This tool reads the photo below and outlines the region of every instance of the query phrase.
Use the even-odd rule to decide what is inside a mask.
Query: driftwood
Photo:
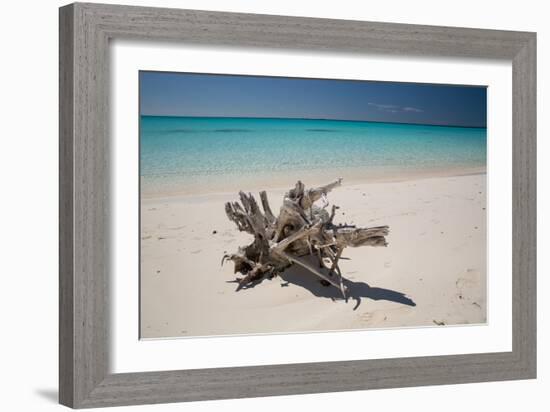
[[[388,226],[361,228],[354,225],[338,224],[333,223],[338,207],[333,205],[330,213],[326,210],[328,206],[327,193],[341,185],[342,178],[327,185],[307,190],[302,182],[298,181],[293,189],[286,193],[278,217],[274,215],[270,208],[266,192],[262,191],[260,195],[263,213],[253,195],[239,192],[240,202],[229,202],[224,206],[228,218],[236,224],[238,229],[254,236],[253,242],[246,246],[240,247],[236,253],[224,255],[222,261],[231,260],[234,264],[234,273],[241,273],[243,277],[237,278],[238,290],[265,277],[272,278],[294,264],[300,265],[320,278],[324,286],[332,285],[340,290],[345,299],[346,295],[339,263],[344,248],[364,246],[388,246],[385,237],[388,233]],[[312,259],[307,259],[308,254],[318,260],[318,266],[312,263]],[[322,272],[321,268],[328,268],[328,275]],[[315,203],[319,200],[323,201],[321,207]],[[330,267],[325,266],[325,261],[330,262]]]

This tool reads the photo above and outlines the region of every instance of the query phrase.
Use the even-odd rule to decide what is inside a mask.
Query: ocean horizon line
[[[487,126],[471,126],[447,124],[420,123],[408,122],[391,122],[371,120],[354,120],[342,119],[320,118],[283,117],[241,116],[192,116],[170,115],[140,114],[140,117],[159,118],[171,118],[194,119],[240,119],[269,120],[301,120],[326,121],[352,123],[371,123],[395,125],[429,126],[438,127],[467,128],[465,129],[487,129]]]

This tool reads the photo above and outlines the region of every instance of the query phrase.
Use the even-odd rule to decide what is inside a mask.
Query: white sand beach
[[[335,222],[352,223],[361,226],[389,225],[388,248],[363,247],[346,249],[340,265],[348,288],[349,300],[345,302],[336,288],[322,286],[317,277],[297,268],[291,268],[282,275],[237,292],[232,262],[221,267],[222,255],[250,242],[250,235],[238,231],[225,215],[224,202],[238,200],[237,192],[144,198],[141,204],[141,338],[154,338],[236,334],[281,333],[349,329],[476,324],[486,322],[486,174],[481,173],[463,176],[422,177],[392,182],[346,182],[329,194],[329,202],[340,206]],[[284,192],[294,186],[295,178],[283,189],[266,188],[273,211],[278,211]],[[309,187],[328,181],[303,181]]]

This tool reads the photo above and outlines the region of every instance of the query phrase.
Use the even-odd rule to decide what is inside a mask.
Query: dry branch
[[[239,285],[237,290],[266,276],[273,277],[280,273],[293,264],[300,265],[320,278],[325,285],[331,284],[340,290],[345,299],[346,295],[338,262],[345,247],[374,246],[388,246],[385,238],[389,230],[388,226],[383,226],[368,228],[358,228],[352,225],[333,224],[337,208],[334,204],[330,214],[325,210],[328,205],[327,193],[341,185],[342,178],[321,187],[307,189],[300,180],[293,188],[286,193],[278,217],[274,215],[270,208],[266,191],[259,192],[263,213],[252,193],[239,192],[240,202],[229,202],[224,206],[228,218],[236,224],[238,229],[254,236],[253,242],[247,246],[239,247],[237,253],[223,256],[222,265],[227,259],[234,262],[234,273],[239,273],[244,276],[237,279]],[[320,269],[325,267],[323,261],[327,257],[332,263],[327,277]],[[305,258],[308,254],[319,259],[319,268],[315,267]],[[324,201],[322,208],[315,204],[320,200]]]

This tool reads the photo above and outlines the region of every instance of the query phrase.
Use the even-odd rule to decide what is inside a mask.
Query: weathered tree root
[[[224,206],[228,218],[236,224],[238,229],[254,236],[254,241],[247,246],[239,247],[236,253],[222,256],[222,265],[227,259],[234,262],[234,273],[240,273],[244,277],[236,279],[239,284],[237,290],[263,278],[276,276],[293,264],[300,265],[320,278],[323,284],[332,285],[340,290],[345,300],[346,295],[341,272],[338,264],[345,247],[374,246],[388,246],[385,238],[389,231],[388,225],[369,228],[358,228],[353,225],[333,224],[337,207],[333,205],[330,215],[325,209],[328,205],[327,194],[333,189],[341,185],[341,178],[327,185],[306,190],[304,184],[298,180],[295,187],[286,193],[278,217],[272,213],[265,190],[260,193],[263,214],[253,195],[239,192],[240,202],[229,202]],[[325,268],[324,259],[328,259],[331,263],[328,276],[319,269]],[[308,255],[316,257],[319,262],[319,268],[311,264],[310,260],[304,258]],[[322,199],[324,205],[320,207],[314,203]]]

